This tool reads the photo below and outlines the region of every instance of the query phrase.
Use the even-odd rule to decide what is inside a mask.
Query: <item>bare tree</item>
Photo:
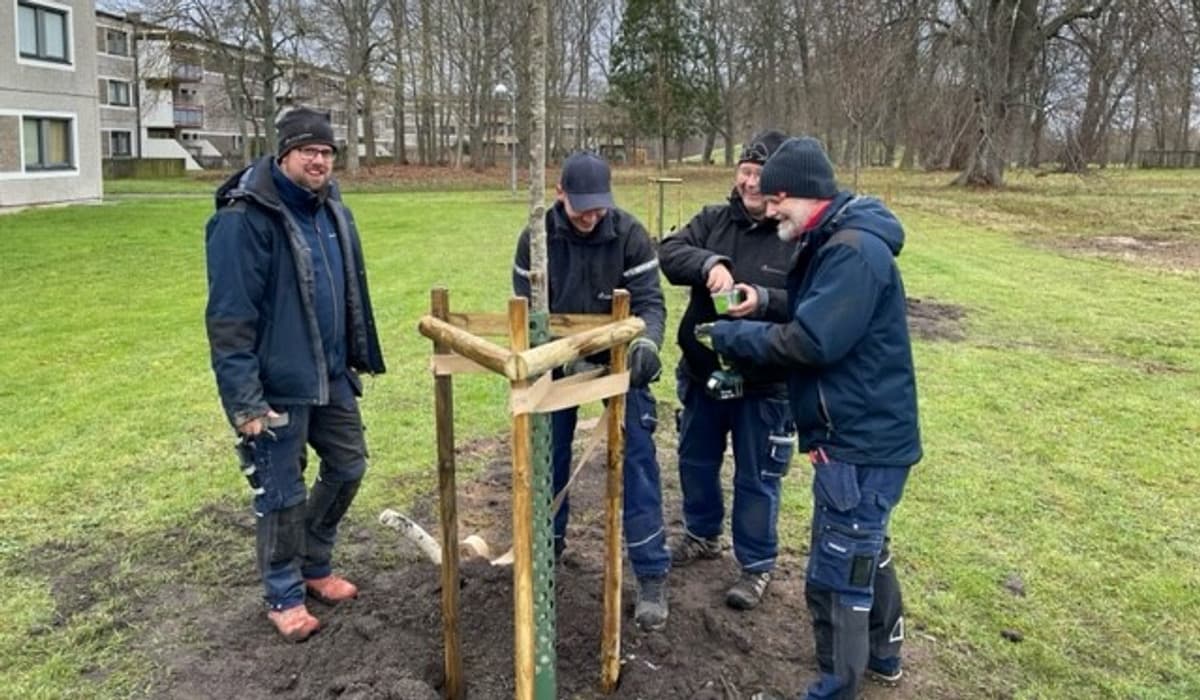
[[[1019,101],[1025,92],[1026,80],[1046,42],[1072,21],[1097,18],[1111,0],[1073,0],[1053,13],[1045,13],[1037,0],[976,0],[970,4],[965,0],[955,0],[958,17],[942,21],[942,25],[968,50],[967,73],[973,93],[969,147],[966,164],[954,184],[993,187],[1002,185],[1015,126],[1020,113]]]

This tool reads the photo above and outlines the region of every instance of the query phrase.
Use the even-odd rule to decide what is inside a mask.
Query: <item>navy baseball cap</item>
[[[575,211],[580,212],[596,209],[613,209],[615,205],[611,192],[611,175],[609,166],[605,160],[590,152],[577,152],[568,157],[564,162],[559,184],[565,193],[571,206]]]

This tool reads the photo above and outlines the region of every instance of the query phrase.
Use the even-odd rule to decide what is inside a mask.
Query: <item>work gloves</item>
[[[661,361],[658,353],[658,349],[654,342],[647,338],[639,337],[631,343],[628,354],[627,363],[630,374],[630,386],[637,388],[645,388],[650,383],[657,380],[661,373]]]
[[[693,332],[694,336],[699,343],[708,349],[713,350],[713,341],[712,337],[713,323],[701,323],[694,326]]]

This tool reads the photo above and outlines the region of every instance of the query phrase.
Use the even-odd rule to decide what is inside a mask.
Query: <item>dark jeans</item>
[[[303,579],[327,576],[332,572],[331,561],[338,525],[353,500],[367,466],[367,454],[361,417],[350,379],[345,377],[330,382],[330,403],[320,406],[298,405],[275,406],[276,411],[287,416],[287,425],[272,428],[273,435],[263,433],[253,440],[254,461],[263,492],[253,498],[257,522],[257,544],[258,564],[264,584],[266,601],[273,609],[284,609],[301,603],[304,598]],[[312,445],[321,461],[318,475],[310,494],[304,480],[308,445]]]
[[[683,407],[680,415],[678,456],[685,529],[696,538],[715,538],[721,533],[724,519],[724,505],[720,474],[725,455],[727,434],[732,436],[734,464],[731,526],[735,556],[744,571],[773,571],[777,554],[777,525],[782,477],[786,475],[794,452],[795,430],[787,398],[748,396],[739,399],[717,400],[708,396],[702,387],[682,375],[678,378],[678,394]]]
[[[663,525],[660,473],[653,436],[657,424],[656,403],[650,391],[644,388],[631,388],[626,395],[625,416],[625,454],[623,470],[623,528],[628,555],[636,577],[666,575],[670,565]],[[552,413],[552,446],[553,486],[556,494],[563,489],[569,479],[572,459],[572,445],[577,419],[577,408],[568,408]],[[553,520],[556,549],[564,545],[569,512],[569,496]]]
[[[857,696],[863,674],[872,658],[885,667],[898,659],[904,634],[901,590],[888,547],[888,524],[891,512],[900,500],[910,468],[851,464],[815,459],[813,483],[814,501],[811,550],[806,577],[806,596],[814,630],[820,677],[806,692],[810,700],[833,698],[852,700]]]

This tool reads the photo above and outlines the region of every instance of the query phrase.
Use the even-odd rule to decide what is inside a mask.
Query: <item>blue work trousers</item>
[[[625,453],[623,467],[623,529],[628,556],[636,577],[663,576],[668,572],[670,564],[663,524],[660,473],[653,436],[657,424],[656,401],[647,388],[631,388],[625,397]],[[554,492],[559,493],[569,481],[572,459],[572,445],[577,419],[577,408],[568,408],[552,413],[552,459]],[[569,496],[554,518],[555,547],[558,552],[565,546],[565,537],[569,514]]]
[[[725,458],[727,434],[732,436],[734,463],[731,527],[734,553],[743,570],[753,572],[774,570],[777,554],[777,525],[782,479],[788,471],[795,448],[796,433],[787,398],[756,395],[720,400],[709,397],[701,386],[681,374],[678,378],[678,392],[682,407],[679,419],[678,463],[683,497],[683,518],[687,532],[697,538],[715,538],[721,534],[725,512],[720,472]]]
[[[904,629],[901,591],[889,550],[888,525],[893,508],[900,502],[910,467],[856,465],[827,459],[821,451],[813,451],[813,482],[814,504],[810,555],[806,575],[806,597],[813,624],[820,678],[806,691],[808,700],[855,700],[865,671],[867,667],[898,668]]]
[[[367,466],[367,454],[361,417],[351,380],[345,376],[330,382],[330,403],[323,405],[290,405],[274,407],[287,421],[250,440],[255,470],[251,483],[260,489],[254,498],[254,509],[257,521],[257,556],[267,604],[274,609],[287,609],[304,601],[304,579],[325,577],[332,572],[331,561],[338,525],[354,498]],[[306,487],[304,473],[310,443],[321,460],[318,475],[310,492]]]

